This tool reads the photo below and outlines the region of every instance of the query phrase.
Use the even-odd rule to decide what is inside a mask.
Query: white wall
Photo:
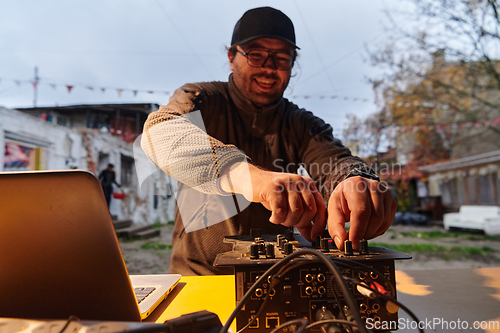
[[[103,133],[90,129],[78,129],[61,126],[31,116],[20,111],[0,107],[0,148],[3,150],[7,136],[15,137],[34,146],[42,147],[46,154],[46,162],[45,169],[50,170],[65,170],[74,168],[91,171],[97,176],[102,169],[98,169],[99,155],[104,154],[110,155],[108,162],[114,164],[118,183],[121,181],[121,155],[134,158],[132,145],[108,133]],[[158,207],[154,208],[154,199],[152,193],[141,192],[137,182],[131,186],[121,188],[126,195],[124,200],[113,199],[110,208],[110,213],[121,219],[130,219],[137,224],[151,224],[157,221],[164,223],[174,218],[175,202],[175,196],[168,198],[164,196],[159,198]],[[3,171],[3,162],[4,156],[3,152],[0,156],[0,171]]]

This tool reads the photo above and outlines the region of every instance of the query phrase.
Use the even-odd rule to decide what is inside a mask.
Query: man
[[[116,182],[115,177],[114,165],[112,164],[108,164],[107,168],[100,173],[98,177],[101,183],[108,208],[109,209],[111,198],[113,192],[113,188],[112,183],[116,184],[118,187],[122,187]]]
[[[332,134],[332,129],[320,119],[283,98],[283,93],[289,82],[296,55],[295,33],[292,21],[280,11],[269,7],[248,10],[237,23],[234,29],[228,56],[232,73],[227,82],[210,82],[186,85],[176,91],[168,104],[150,115],[146,123],[141,144],[148,157],[159,167],[180,181],[179,191],[186,187],[196,188],[199,193],[208,194],[203,203],[195,206],[187,222],[177,211],[173,239],[173,250],[170,271],[186,275],[227,274],[232,271],[212,266],[216,254],[231,250],[231,245],[221,242],[225,236],[249,234],[250,228],[260,228],[263,233],[279,233],[294,225],[309,240],[323,233],[326,225],[337,246],[342,249],[344,240],[349,238],[356,249],[359,239],[369,239],[383,234],[393,220],[396,204],[389,191],[378,182],[378,178],[362,160],[353,156]],[[211,198],[217,195],[234,195],[235,203],[239,194],[252,202],[249,207],[222,222],[187,233],[190,223],[197,219],[203,221],[222,209]],[[186,116],[197,110],[201,112],[206,133],[191,124]],[[299,164],[304,164],[312,179],[295,174]],[[208,133],[208,148],[202,148],[203,137]],[[346,220],[352,222],[349,234],[344,229]],[[195,192],[189,192],[190,200],[194,202]]]

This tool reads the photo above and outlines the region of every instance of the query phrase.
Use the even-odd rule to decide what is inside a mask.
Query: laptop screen
[[[0,173],[0,294],[2,298],[0,305],[0,317],[65,319],[74,314],[81,319],[136,321],[140,320],[140,314],[100,184],[93,174],[85,171],[59,171],[8,173]]]

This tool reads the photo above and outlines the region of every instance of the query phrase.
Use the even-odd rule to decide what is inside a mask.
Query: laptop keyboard
[[[140,303],[142,301],[156,289],[157,288],[151,287],[135,287],[134,290],[136,297],[138,303]]]

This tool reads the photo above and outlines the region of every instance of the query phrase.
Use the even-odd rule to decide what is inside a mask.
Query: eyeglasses
[[[261,50],[251,50],[248,52],[243,52],[239,50],[235,50],[239,53],[245,56],[249,65],[253,67],[263,67],[269,58],[272,57],[273,63],[277,70],[286,70],[290,69],[293,65],[294,59],[290,54],[279,52],[273,52]]]

